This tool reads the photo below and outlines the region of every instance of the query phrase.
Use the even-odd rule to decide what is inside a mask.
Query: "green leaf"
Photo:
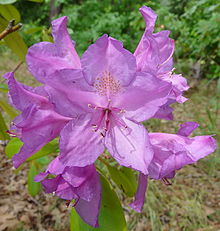
[[[18,114],[8,103],[3,100],[0,100],[0,106],[2,109],[4,111],[9,115],[11,119],[14,119]]]
[[[55,138],[54,140],[47,144],[43,147],[37,152],[32,156],[27,159],[27,161],[30,161],[41,158],[49,154],[58,152],[59,151],[58,146],[58,142]],[[12,138],[8,143],[5,149],[6,156],[10,158],[12,158],[15,154],[19,152],[20,149],[23,144],[23,142],[18,138]],[[45,162],[45,159],[43,159],[41,160]],[[7,131],[7,128],[6,129]]]
[[[0,5],[0,12],[1,16],[2,16],[8,21],[13,20],[11,19],[15,19],[16,24],[17,23],[20,22],[20,18],[21,19],[19,11],[12,5]]]
[[[24,31],[25,34],[32,34],[43,30],[43,27],[32,27]]]
[[[124,167],[119,168],[108,165],[107,166],[108,170],[112,180],[116,183],[116,184],[127,196],[132,197],[133,197],[135,193],[137,188],[137,184],[136,177],[132,169]]]
[[[49,143],[45,145],[45,146],[40,149],[42,150],[40,150],[32,156],[27,159],[27,161],[29,161],[37,159],[50,154],[59,152],[58,142],[57,139],[52,140],[50,143]]]
[[[0,0],[0,4],[11,4],[16,2],[18,0]]]
[[[39,193],[40,189],[40,183],[38,182],[34,182],[34,178],[37,174],[37,169],[34,162],[30,162],[30,168],[28,174],[28,191],[31,196],[35,196]]]
[[[79,216],[76,212],[73,208],[71,212],[70,223],[70,230],[73,231],[127,231],[125,218],[124,217],[123,209],[122,208],[119,200],[116,194],[109,184],[109,182],[102,176],[100,176],[100,178],[102,186],[102,198],[100,211],[99,220],[99,228],[94,228],[86,224]]]
[[[43,42],[44,41],[45,41],[53,43],[53,36],[52,38],[50,30],[44,29],[43,29],[41,34]]]
[[[27,46],[22,38],[19,34],[18,32],[14,32],[8,35],[4,38],[5,43],[19,58],[23,61],[25,61],[26,54],[28,49]],[[8,22],[4,19],[1,16],[0,19],[0,32],[4,30],[8,25]]]
[[[9,158],[12,158],[15,154],[19,152],[20,149],[23,144],[23,142],[21,142],[19,138],[12,138],[8,143],[5,149],[6,156]]]
[[[9,129],[7,129],[7,125],[6,125],[3,117],[0,111],[0,140],[9,140],[10,138],[8,134],[5,132]]]
[[[49,156],[44,156],[35,160],[37,161],[35,162],[39,163],[39,164],[44,166],[45,165],[49,164],[50,160],[48,157]]]
[[[8,92],[8,86],[5,84],[0,84],[0,91],[3,92]]]

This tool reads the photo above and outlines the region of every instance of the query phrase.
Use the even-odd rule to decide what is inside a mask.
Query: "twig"
[[[21,61],[15,68],[13,71],[13,73],[15,73],[23,63],[23,61]]]
[[[15,21],[14,19],[10,21],[6,29],[0,33],[0,40],[1,40],[9,34],[18,30],[23,26],[21,25],[23,24],[19,23],[16,25],[15,26]]]

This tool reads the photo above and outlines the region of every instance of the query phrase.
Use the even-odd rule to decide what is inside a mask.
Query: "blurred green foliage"
[[[220,43],[219,39],[220,29],[220,2],[217,0],[159,0],[152,1],[134,0],[55,0],[31,0],[4,1],[0,0],[0,11],[1,17],[7,20],[11,17],[20,20],[20,16],[24,27],[21,31],[22,36],[28,46],[40,41],[51,41],[49,26],[52,19],[65,15],[68,16],[69,21],[68,25],[69,31],[72,37],[76,42],[76,48],[80,55],[85,51],[88,46],[92,43],[100,36],[105,33],[122,41],[127,49],[134,51],[144,31],[145,23],[137,9],[143,5],[147,5],[156,11],[158,15],[156,27],[156,32],[164,29],[171,30],[171,37],[176,40],[175,65],[178,72],[182,72],[187,76],[198,78],[203,77],[211,79],[218,78],[220,71],[220,48]],[[5,8],[13,10],[13,15],[9,14]],[[14,3],[13,6],[8,4],[10,3]],[[16,12],[16,7],[20,14]],[[3,6],[5,10],[1,10]]]

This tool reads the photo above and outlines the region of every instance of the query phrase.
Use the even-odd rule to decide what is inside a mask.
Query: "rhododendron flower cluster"
[[[187,164],[191,164],[213,152],[216,148],[215,141],[211,136],[198,136],[191,138],[187,137],[198,125],[193,122],[184,123],[177,134],[149,133],[141,123],[151,118],[173,119],[171,104],[175,102],[182,103],[188,100],[182,95],[188,88],[186,79],[178,74],[173,74],[173,63],[174,41],[169,38],[169,31],[153,32],[157,15],[150,8],[143,6],[140,10],[146,23],[146,29],[134,54],[124,48],[121,42],[105,34],[89,47],[80,59],[75,49],[75,44],[71,39],[66,29],[67,18],[63,17],[52,21],[52,32],[54,43],[44,42],[36,44],[29,48],[27,56],[27,62],[29,70],[38,81],[42,83],[41,87],[31,88],[16,81],[13,72],[8,73],[4,76],[7,80],[9,88],[9,97],[11,102],[21,113],[12,123],[11,132],[21,139],[24,144],[18,153],[12,158],[16,168],[46,144],[58,136],[60,137],[59,145],[60,153],[49,165],[46,171],[35,177],[35,181],[41,181],[46,192],[55,194],[61,198],[75,202],[74,206],[83,220],[94,227],[98,227],[98,217],[101,198],[101,186],[99,180],[99,174],[96,170],[94,163],[106,149],[120,165],[139,171],[139,185],[134,201],[130,206],[139,212],[143,206],[148,177],[168,183],[168,178],[173,178],[176,171]],[[47,178],[52,174],[55,178]]]

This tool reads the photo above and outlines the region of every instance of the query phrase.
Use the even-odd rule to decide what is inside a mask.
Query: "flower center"
[[[110,96],[115,95],[121,90],[121,86],[120,82],[113,77],[110,72],[106,71],[104,71],[96,80],[94,86],[97,92],[102,96],[108,96],[106,97],[110,98]]]
[[[117,126],[121,128],[122,129],[126,129],[127,127],[127,126],[121,117],[122,115],[125,111],[114,107],[109,107],[105,108],[99,107],[95,107],[90,104],[89,107],[95,110],[91,123],[94,133],[95,132],[99,131],[101,135],[101,136],[105,137],[106,136],[106,132],[110,130],[112,127]]]

